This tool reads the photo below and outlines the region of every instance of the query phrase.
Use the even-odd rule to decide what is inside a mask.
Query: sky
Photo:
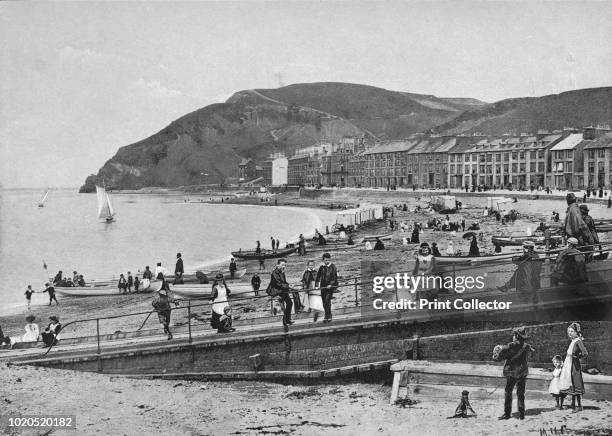
[[[456,1],[452,2],[380,1],[357,2],[341,1],[265,1],[227,2],[0,2],[0,186],[7,187],[77,187],[124,146],[150,136],[184,114],[213,103],[222,102],[241,89],[271,88],[296,83],[331,81],[366,84],[388,89],[448,97],[469,97],[491,102],[513,97],[537,96],[590,87],[612,86],[612,1],[547,2],[518,2]]]

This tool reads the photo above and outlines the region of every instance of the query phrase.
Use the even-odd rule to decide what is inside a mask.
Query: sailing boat
[[[96,190],[98,203],[98,218],[103,219],[108,223],[114,221],[114,217],[115,213],[109,196],[104,187],[96,186]]]
[[[39,200],[38,207],[40,208],[44,207],[44,203],[49,193],[49,189],[48,191],[47,189],[44,195],[40,201]]]

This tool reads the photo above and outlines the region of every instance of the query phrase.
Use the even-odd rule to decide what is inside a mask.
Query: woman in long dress
[[[572,405],[573,413],[582,411],[581,397],[585,392],[580,359],[586,357],[588,353],[583,343],[583,337],[579,323],[573,322],[568,326],[567,331],[568,336],[571,341],[567,351],[564,364],[561,372],[559,385],[560,393],[566,394],[572,396]]]
[[[320,290],[314,290],[316,281],[317,271],[314,266],[314,261],[310,260],[307,264],[307,268],[304,272],[302,278],[302,285],[307,294],[307,297],[305,307],[307,307],[309,311],[313,312],[313,322],[316,322],[320,314],[324,313],[324,309]]]
[[[27,323],[25,326],[25,333],[22,338],[22,342],[37,342],[40,334],[39,326],[35,322],[34,324],[35,316],[33,315],[28,315],[26,318]]]
[[[228,297],[231,292],[226,284],[222,274],[218,273],[215,278],[212,288],[211,298],[212,302],[212,308],[211,327],[218,330],[220,317],[224,315],[224,309],[229,306],[228,301]]]

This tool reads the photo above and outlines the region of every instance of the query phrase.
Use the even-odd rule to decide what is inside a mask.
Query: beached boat
[[[298,247],[291,247],[287,248],[274,250],[265,249],[261,249],[259,253],[254,250],[236,251],[231,253],[235,258],[244,259],[259,259],[261,258],[266,259],[283,257],[293,253],[297,250]]]
[[[431,206],[433,210],[439,213],[444,214],[451,214],[456,213],[457,209],[457,204],[455,196],[443,195],[439,196],[432,196],[431,202]]]
[[[515,254],[498,254],[496,255],[474,256],[475,257],[461,256],[441,256],[435,257],[436,264],[440,266],[443,265],[468,264],[475,263],[482,263],[505,262],[509,262]]]
[[[212,284],[208,284],[210,285],[190,286],[172,287],[170,292],[184,298],[205,298],[210,297],[212,289]],[[239,297],[243,294],[253,295],[253,291],[251,285],[247,284],[234,285],[228,284],[228,288],[231,290],[230,298],[235,297]],[[259,289],[260,295],[265,293],[265,289]]]
[[[501,247],[506,246],[521,246],[524,242],[529,241],[533,242],[537,245],[545,245],[546,241],[544,236],[540,236],[534,235],[531,236],[527,235],[522,235],[518,236],[492,236],[492,242],[493,244]],[[557,244],[557,245],[562,243],[562,237],[558,235],[552,235],[550,239],[552,244]]]
[[[385,240],[389,240],[392,238],[392,234],[381,234],[379,235],[368,235],[363,238],[362,242],[368,242],[376,241],[376,239]]]
[[[96,186],[96,191],[98,203],[98,215],[99,219],[104,219],[108,223],[114,221],[114,217],[115,213],[110,197],[106,191],[104,187]]]
[[[225,281],[231,280],[235,280],[240,279],[247,273],[247,268],[239,268],[234,273],[234,277],[232,278],[229,270],[225,270],[208,272],[203,272],[207,277],[209,281],[214,280],[215,275],[220,272],[224,277]],[[194,284],[200,283],[197,272],[192,274],[183,274],[183,284]],[[173,279],[170,275],[167,280],[172,283]]]
[[[38,204],[39,209],[40,208],[44,207],[44,203],[46,200],[49,193],[49,190],[47,190],[41,199]]]
[[[127,294],[120,293],[117,285],[111,286],[99,286],[77,287],[56,287],[55,290],[59,295],[73,297],[83,297],[121,295],[125,295]],[[154,281],[146,288],[140,288],[138,293],[149,293],[158,291],[162,285],[162,281]]]

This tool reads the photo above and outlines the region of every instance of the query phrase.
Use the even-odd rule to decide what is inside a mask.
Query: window
[[[515,173],[517,172],[517,163],[513,163],[512,166],[512,172]]]
[[[537,157],[537,152],[534,150],[530,152],[530,158],[531,160],[535,160]]]
[[[536,170],[536,163],[534,162],[530,162],[530,172],[535,172]]]
[[[450,156],[450,162],[455,162],[455,156],[456,155],[452,154]]]
[[[543,159],[545,154],[545,153],[544,149],[540,149],[539,151],[538,149],[538,158]]]
[[[544,172],[544,162],[538,162],[538,172]]]
[[[500,153],[496,153],[495,156],[495,160],[496,162],[500,162],[501,158],[501,157]]]
[[[598,153],[597,153],[599,158],[604,158],[605,156],[605,150],[603,149],[598,149]]]
[[[572,159],[573,155],[573,151],[572,150],[568,150],[566,153],[566,158],[568,159]]]
[[[486,157],[486,162],[492,162],[492,156],[491,154],[487,154]]]
[[[519,158],[522,159],[526,158],[525,157],[525,155],[524,151],[521,151],[519,154]]]
[[[520,163],[519,169],[520,173],[524,174],[526,171],[526,164],[524,163]]]
[[[572,162],[568,162],[566,166],[566,172],[573,172],[573,164]]]
[[[462,162],[463,160],[463,159],[462,155],[457,155],[457,162]]]
[[[482,174],[486,173],[485,172],[485,165],[480,165],[479,168],[479,172]]]
[[[512,152],[512,160],[516,161],[517,159],[517,152]]]
[[[503,160],[504,162],[508,162],[509,160],[509,153],[504,153],[503,156]]]
[[[505,164],[503,165],[504,173],[507,174],[508,174],[509,170],[509,164]]]

